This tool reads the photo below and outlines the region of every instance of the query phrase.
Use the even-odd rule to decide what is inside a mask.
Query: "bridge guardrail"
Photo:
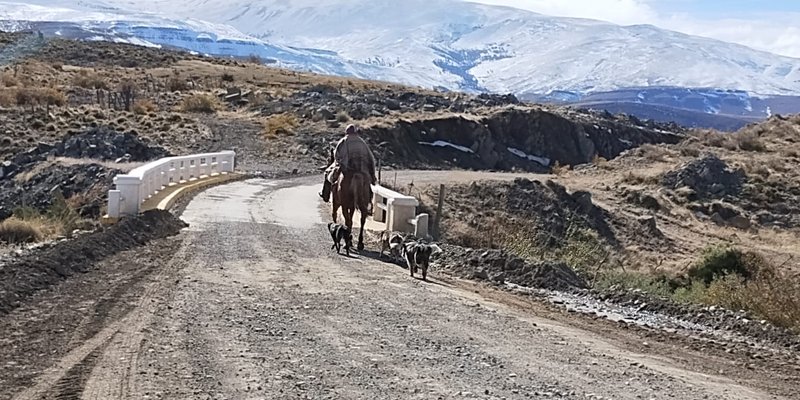
[[[223,151],[222,152],[198,154],[163,158],[137,168],[124,175],[117,175],[114,179],[115,189],[108,192],[108,217],[115,218],[139,214],[141,204],[166,188],[234,172],[235,162],[235,151]]]
[[[413,233],[418,237],[426,237],[428,234],[428,215],[424,214],[416,215],[416,209],[419,205],[419,201],[412,196],[404,195],[382,186],[376,185],[372,185],[373,197],[373,220],[377,222],[381,222],[386,224],[386,229],[390,231],[395,231]]]

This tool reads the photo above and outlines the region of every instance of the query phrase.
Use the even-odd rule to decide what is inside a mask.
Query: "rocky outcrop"
[[[608,159],[616,157],[624,151],[646,143],[676,143],[682,139],[682,135],[630,124],[614,119],[594,118],[591,114],[566,116],[538,109],[510,108],[480,119],[472,119],[460,116],[441,117],[414,121],[403,120],[391,127],[370,129],[364,134],[374,145],[384,165],[399,165],[424,168],[444,168],[455,167],[468,169],[546,171],[555,163],[574,165],[591,162],[597,155]]]
[[[675,170],[664,175],[662,182],[665,187],[675,190],[686,188],[691,190],[687,197],[691,200],[714,199],[721,199],[726,197],[739,195],[742,190],[746,177],[744,171],[732,169],[722,160],[713,154],[709,154],[700,159],[694,160]]]

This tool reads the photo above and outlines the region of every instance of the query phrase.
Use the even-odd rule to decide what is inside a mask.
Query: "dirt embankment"
[[[591,162],[595,157],[614,158],[624,151],[648,143],[676,143],[683,138],[681,132],[673,133],[634,124],[628,120],[597,114],[585,114],[551,111],[535,108],[513,108],[481,116],[453,116],[400,121],[388,127],[375,127],[365,132],[385,165],[419,168],[459,168],[485,170],[505,170],[546,171],[556,163],[563,165],[575,165]]]
[[[91,269],[93,263],[104,259],[114,254],[143,245],[152,240],[163,238],[177,234],[186,224],[168,212],[155,210],[146,212],[139,217],[125,219],[105,230],[54,243],[46,248],[37,250],[0,266],[0,315],[8,313],[38,291],[45,289],[71,276]]]

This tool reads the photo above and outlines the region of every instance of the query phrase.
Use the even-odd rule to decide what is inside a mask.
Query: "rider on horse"
[[[325,202],[329,202],[333,183],[337,183],[340,173],[357,172],[361,172],[370,177],[370,182],[374,185],[377,181],[375,164],[375,160],[372,152],[367,144],[359,135],[358,128],[354,125],[349,125],[346,129],[346,136],[338,142],[333,153],[333,160],[329,160],[330,164],[325,171],[325,178],[322,191],[319,195]]]

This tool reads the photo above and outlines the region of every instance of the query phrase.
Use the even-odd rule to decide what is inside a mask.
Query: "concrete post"
[[[229,173],[234,171],[235,161],[235,151],[225,151],[220,154],[219,160],[221,164],[220,172],[227,172]]]
[[[110,218],[120,218],[121,196],[121,192],[118,190],[110,190],[108,193],[108,200],[107,213]]]
[[[429,221],[429,214],[421,213],[416,217],[415,232],[415,237],[420,238],[427,238],[429,233],[428,231]]]
[[[120,215],[137,215],[139,211],[139,207],[142,199],[140,196],[141,180],[139,177],[123,175],[120,175],[114,178],[114,183],[116,187],[116,190],[120,192],[121,200],[121,206],[119,211]]]

